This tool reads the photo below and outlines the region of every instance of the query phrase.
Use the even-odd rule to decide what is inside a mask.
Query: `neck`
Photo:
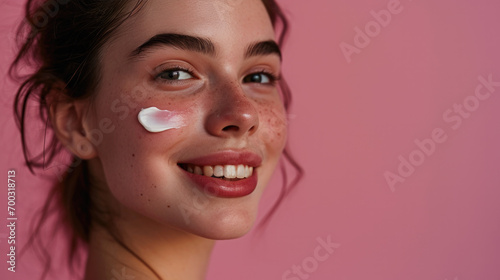
[[[89,253],[86,271],[85,280],[132,279],[138,280],[147,279],[169,280],[173,279],[204,280],[214,242],[215,241],[174,229],[158,226],[153,230],[146,231],[154,222],[143,217],[137,217],[133,223],[128,218],[126,231],[119,225],[124,223],[116,223],[119,232],[126,233],[114,238],[109,231],[100,226],[93,227],[89,248]]]

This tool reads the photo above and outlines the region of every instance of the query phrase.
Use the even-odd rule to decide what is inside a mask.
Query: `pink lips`
[[[231,165],[238,165],[240,164],[254,167],[253,175],[244,179],[230,180],[191,173],[183,169],[184,173],[191,179],[200,190],[211,195],[224,198],[231,198],[242,197],[251,194],[255,189],[257,185],[258,177],[255,167],[260,166],[262,161],[262,157],[250,152],[226,151],[192,159],[181,162],[180,164],[190,164],[202,167],[200,166]]]

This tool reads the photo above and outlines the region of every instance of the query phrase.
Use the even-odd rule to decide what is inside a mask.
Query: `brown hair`
[[[21,83],[16,95],[14,104],[15,120],[20,130],[25,161],[31,172],[37,169],[44,169],[51,164],[63,148],[54,133],[48,120],[48,96],[52,91],[64,92],[65,97],[73,100],[89,98],[99,82],[100,77],[99,56],[101,49],[121,24],[139,10],[147,0],[138,0],[131,10],[127,10],[127,4],[132,0],[28,0],[25,7],[25,19],[18,29],[18,38],[19,50],[10,68],[10,76]],[[70,236],[69,253],[69,264],[72,269],[75,264],[75,258],[80,248],[89,242],[91,223],[106,224],[102,217],[104,209],[98,209],[91,198],[92,190],[86,161],[73,157],[73,162],[65,171],[64,176],[54,184],[35,224],[29,244],[40,247],[46,265],[44,273],[41,278],[45,278],[50,266],[50,259],[38,234],[48,217],[54,214],[59,216]],[[37,103],[39,117],[46,127],[43,152],[32,156],[28,142],[27,116],[29,103],[34,101]],[[302,175],[302,169],[292,157],[287,146],[284,152],[284,159],[297,171],[293,182],[288,182],[285,162],[280,162],[283,176],[283,187],[279,197],[260,224],[266,224],[285,196],[296,184]],[[283,45],[288,29],[288,22],[283,12],[274,0],[263,0],[274,27],[280,29],[279,44]],[[285,81],[281,78],[280,87],[285,107],[288,111],[291,103],[291,93]],[[32,67],[33,71],[27,75],[19,75],[22,64]]]

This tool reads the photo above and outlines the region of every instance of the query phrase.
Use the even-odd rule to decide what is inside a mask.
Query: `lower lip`
[[[238,180],[234,181],[230,181],[218,178],[201,175],[194,174],[187,171],[181,168],[203,193],[209,194],[213,196],[224,198],[234,198],[246,196],[252,193],[256,189],[257,183],[257,173],[255,169],[252,175],[248,178]]]

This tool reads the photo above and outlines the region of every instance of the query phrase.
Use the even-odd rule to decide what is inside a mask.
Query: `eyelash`
[[[155,77],[155,79],[160,81],[164,83],[169,83],[176,82],[175,80],[171,80],[163,79],[162,80],[161,75],[170,72],[181,71],[185,72],[194,77],[195,77],[194,73],[194,70],[179,66],[175,66],[171,67],[165,67],[165,69],[160,69],[158,74]],[[179,80],[182,81],[184,80]]]
[[[281,78],[280,76],[276,75],[269,71],[265,70],[261,70],[249,74],[244,77],[243,79],[245,79],[245,78],[253,75],[257,75],[261,74],[265,75],[269,78],[270,82],[268,83],[260,83],[258,84],[274,86]]]
[[[181,66],[175,66],[171,67],[167,67],[163,69],[158,70],[160,71],[155,77],[155,79],[160,81],[164,83],[168,83],[179,82],[175,80],[169,80],[161,78],[161,74],[162,75],[169,72],[181,71],[185,72],[194,77],[196,77],[196,76],[193,69],[189,69]],[[270,82],[268,83],[260,83],[258,84],[274,86],[281,78],[280,76],[276,75],[271,72],[267,70],[260,70],[249,74],[244,77],[243,76],[243,80],[248,77],[253,75],[257,75],[261,74],[267,76]],[[182,81],[184,80],[180,80],[178,81]]]

